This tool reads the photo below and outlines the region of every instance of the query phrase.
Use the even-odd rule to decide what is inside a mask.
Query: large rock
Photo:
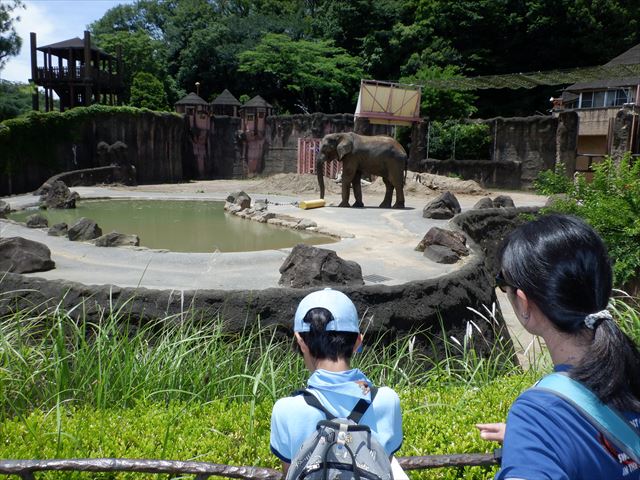
[[[49,236],[67,236],[68,234],[68,226],[66,223],[62,222],[60,223],[54,224],[53,226],[49,228],[48,233]]]
[[[473,207],[473,209],[481,209],[492,208],[494,207],[492,199],[489,197],[482,197]]]
[[[512,198],[510,196],[506,195],[499,195],[493,199],[493,207],[496,208],[515,208],[515,205]]]
[[[68,229],[68,238],[72,241],[86,241],[96,239],[102,235],[102,231],[95,221],[82,217],[73,225]]]
[[[45,217],[40,214],[32,214],[26,218],[25,224],[29,228],[44,228],[48,227],[48,221]]]
[[[278,271],[282,274],[278,284],[295,288],[301,288],[317,286],[364,285],[361,268],[356,262],[341,259],[334,251],[301,244],[297,244]]]
[[[0,272],[27,273],[45,271],[55,268],[55,264],[51,259],[51,253],[48,247],[41,243],[19,237],[9,237],[11,238],[0,239]]]
[[[45,208],[68,209],[76,207],[76,200],[80,198],[78,193],[70,191],[66,184],[60,180],[56,180],[51,183],[46,183],[42,185],[38,191],[40,198],[40,204],[41,208]]]
[[[95,245],[101,247],[135,246],[139,246],[140,241],[138,235],[131,235],[123,234],[116,232],[110,232],[110,233],[103,235],[99,237],[95,240]]]
[[[425,251],[425,248],[431,245],[436,245],[445,246],[460,256],[465,256],[469,254],[468,248],[466,245],[466,238],[463,233],[444,229],[437,227],[432,227],[425,235],[418,245],[416,246],[415,250],[420,251]]]
[[[226,199],[227,202],[240,206],[240,210],[243,210],[251,207],[251,199],[248,194],[243,191],[239,191],[230,194]]]
[[[7,218],[7,217],[10,212],[10,205],[5,202],[1,200],[0,201],[0,218]]]
[[[430,245],[425,248],[423,255],[433,261],[437,263],[444,264],[452,264],[457,262],[460,257],[453,251],[447,247],[440,245]]]
[[[447,191],[437,197],[426,205],[423,210],[423,218],[444,219],[449,219],[461,212],[461,207],[456,197],[451,192]]]

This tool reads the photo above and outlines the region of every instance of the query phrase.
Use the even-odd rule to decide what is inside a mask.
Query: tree
[[[13,12],[21,8],[25,8],[21,0],[3,0],[0,4],[0,71],[4,67],[10,56],[17,55],[20,51],[22,43],[22,39],[18,36],[13,22],[19,21],[21,17],[17,16],[13,17]]]
[[[0,80],[0,122],[7,119],[16,117],[24,113],[31,111],[32,107],[32,94],[33,88],[31,85]]]
[[[139,72],[134,76],[131,88],[131,97],[130,102],[131,106],[142,108],[147,108],[153,110],[168,110],[167,99],[162,82],[153,75],[145,72]]]
[[[239,71],[249,74],[260,93],[290,112],[310,112],[323,111],[329,113],[353,111],[360,80],[362,76],[361,59],[351,56],[343,49],[335,46],[333,41],[323,40],[314,41],[300,40],[296,41],[283,34],[267,33],[255,48],[241,53]]]

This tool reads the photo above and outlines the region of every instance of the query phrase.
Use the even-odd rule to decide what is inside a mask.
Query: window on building
[[[250,122],[254,121],[254,117],[255,118],[253,114],[248,114],[246,118],[247,122]]]
[[[630,93],[629,89],[619,89],[615,90],[615,96],[614,105],[618,106],[627,103],[631,101],[629,93]]]
[[[593,99],[593,103],[592,107],[596,108],[599,107],[604,107],[605,103],[606,91],[595,91],[594,94]]]
[[[593,105],[593,93],[595,92],[582,92],[581,95],[580,108],[591,108]]]
[[[264,112],[259,112],[258,114],[258,118],[264,118]]]
[[[186,107],[186,114],[188,115],[192,115],[194,112],[194,108],[192,107]]]

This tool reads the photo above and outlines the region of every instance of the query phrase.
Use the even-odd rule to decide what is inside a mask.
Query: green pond
[[[291,247],[299,243],[303,243],[312,245],[336,242],[331,237],[286,229],[239,218],[223,211],[224,202],[201,201],[131,200],[78,201],[76,209],[62,210],[26,210],[13,213],[9,217],[22,223],[32,213],[40,213],[48,219],[50,226],[56,223],[64,222],[70,226],[81,217],[86,217],[95,221],[105,234],[114,231],[127,234],[135,234],[139,236],[141,246],[180,252],[210,252],[218,250],[224,252],[256,251]]]

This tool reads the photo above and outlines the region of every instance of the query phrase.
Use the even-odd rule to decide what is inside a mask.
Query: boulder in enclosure
[[[493,207],[496,208],[515,208],[515,205],[512,198],[510,196],[506,195],[499,195],[493,199]]]
[[[49,236],[67,236],[68,232],[68,226],[66,223],[62,222],[60,223],[54,224],[53,226],[49,228],[48,233]]]
[[[430,245],[425,248],[423,255],[433,261],[437,263],[444,264],[452,264],[457,262],[460,257],[453,251],[447,247],[440,245]]]
[[[494,207],[492,199],[489,197],[482,197],[473,207],[473,209],[481,209],[492,208]]]
[[[427,204],[423,210],[423,218],[442,219],[448,219],[452,218],[457,214],[461,212],[461,207],[456,197],[451,192],[446,191]]]
[[[320,286],[364,285],[361,267],[355,262],[341,259],[334,251],[301,244],[297,244],[293,249],[280,268],[281,277],[279,281],[280,285],[296,288],[302,288]]]
[[[51,183],[44,183],[38,191],[40,198],[40,207],[43,208],[65,209],[76,208],[76,200],[80,198],[78,192],[72,192],[62,180],[56,180]]]
[[[466,245],[466,238],[464,234],[460,232],[448,230],[437,227],[432,227],[416,247],[415,250],[424,252],[426,248],[431,245],[436,245],[445,246],[460,256],[464,256],[468,255],[469,251]]]
[[[68,229],[68,238],[72,241],[85,241],[92,240],[101,236],[102,235],[102,231],[95,221],[82,217],[73,225]]]
[[[101,247],[135,246],[139,246],[140,241],[138,235],[133,235],[123,234],[116,232],[110,232],[95,239],[95,245]]]
[[[10,205],[5,202],[1,200],[0,201],[0,218],[7,218],[7,217],[10,212]]]
[[[251,207],[251,199],[248,194],[243,191],[238,191],[240,192],[235,192],[229,195],[226,199],[228,203],[237,205],[241,207],[240,210],[243,210]]]
[[[28,228],[48,228],[48,221],[45,217],[40,214],[33,214],[28,216],[25,223]]]
[[[12,237],[8,238],[0,239],[0,272],[25,273],[47,271],[55,268],[55,263],[51,259],[51,253],[48,247],[41,243],[19,237]]]

